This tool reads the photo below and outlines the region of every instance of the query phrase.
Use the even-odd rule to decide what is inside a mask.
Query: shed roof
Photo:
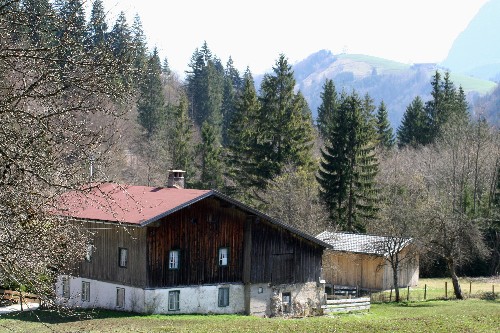
[[[268,221],[273,224],[288,230],[325,248],[331,247],[328,243],[288,225],[219,192],[214,190],[205,190],[153,187],[125,185],[112,183],[103,183],[91,186],[87,189],[67,192],[60,196],[54,214],[61,216],[80,219],[116,223],[120,223],[142,227],[204,199],[212,196],[233,204],[243,210]]]
[[[331,245],[331,249],[335,251],[350,252],[356,253],[380,255],[381,256],[386,255],[386,252],[381,244],[385,244],[395,238],[390,237],[362,234],[324,231],[316,236],[319,239]],[[411,238],[404,238],[402,244],[401,248],[406,246],[411,242]]]

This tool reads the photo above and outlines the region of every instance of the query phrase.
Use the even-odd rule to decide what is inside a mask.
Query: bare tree
[[[271,181],[265,191],[259,195],[265,205],[263,209],[271,216],[312,235],[319,233],[330,227],[329,222],[328,213],[324,206],[322,205],[318,195],[318,185],[314,178],[314,174],[304,170],[297,170],[295,167],[287,166],[282,174]]]
[[[422,170],[415,166],[414,161],[418,158],[419,152],[412,149],[405,148],[397,151],[387,152],[381,163],[377,181],[380,187],[381,197],[379,216],[369,226],[369,232],[383,236],[371,245],[376,253],[382,253],[392,269],[396,301],[400,302],[399,283],[399,278],[398,274],[403,266],[413,264],[418,257],[418,238],[426,231],[421,229],[420,221],[425,216],[427,196]]]
[[[72,37],[76,30],[75,22],[63,18],[50,10],[36,17],[28,15],[26,7],[19,1],[0,1],[0,224],[0,285],[24,286],[49,302],[53,299],[53,282],[57,275],[68,271],[74,262],[83,258],[86,247],[87,237],[77,226],[64,223],[49,213],[55,197],[62,192],[99,179],[89,177],[89,165],[91,156],[96,166],[104,163],[117,139],[115,121],[121,115],[116,106],[127,94],[121,78],[127,64],[117,64],[107,43],[95,49]],[[36,27],[37,38],[32,34],[33,20],[39,23]],[[54,36],[54,29],[59,33]]]

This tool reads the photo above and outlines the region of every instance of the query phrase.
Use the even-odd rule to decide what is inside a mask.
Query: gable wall
[[[161,287],[238,282],[242,282],[243,256],[243,241],[244,225],[246,217],[244,213],[228,204],[213,198],[208,198],[167,216],[156,225],[147,226],[147,253],[148,283],[149,287]],[[180,259],[179,270],[169,270],[169,250],[180,250]],[[218,251],[219,247],[229,247],[229,265],[224,267],[218,265]]]

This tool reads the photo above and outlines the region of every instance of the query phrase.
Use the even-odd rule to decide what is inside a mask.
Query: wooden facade
[[[390,265],[383,256],[378,255],[327,250],[323,256],[323,276],[327,283],[334,285],[345,286],[358,286],[359,288],[371,290],[387,290],[393,287],[393,280],[392,269]],[[418,255],[412,260],[402,263],[398,274],[399,284],[400,287],[413,286],[417,285],[419,272],[418,265]],[[401,254],[404,257],[410,249],[406,247]]]
[[[80,264],[78,273],[81,277],[145,288],[160,288],[176,286],[229,283],[263,283],[280,284],[319,281],[321,272],[322,254],[325,246],[309,240],[265,217],[217,196],[211,196],[178,210],[144,226],[93,222],[85,222],[83,226],[94,233],[93,242],[94,249],[91,261]],[[169,269],[169,252],[173,250],[180,251],[179,269]],[[219,265],[218,250],[223,247],[229,250],[228,266]],[[119,248],[126,248],[128,252],[128,267],[119,267]]]

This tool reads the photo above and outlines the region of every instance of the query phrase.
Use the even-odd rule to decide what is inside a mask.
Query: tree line
[[[317,119],[313,119],[307,102],[296,86],[293,69],[284,54],[279,55],[270,73],[265,74],[258,88],[249,67],[241,74],[230,58],[223,64],[205,42],[193,52],[184,81],[169,68],[168,59],[161,60],[156,49],[149,50],[139,15],[130,26],[123,12],[109,27],[102,1],[94,0],[87,23],[82,0],[8,0],[0,2],[0,76],[0,114],[2,121],[0,136],[2,233],[0,237],[0,256],[10,260],[8,265],[1,262],[0,282],[27,285],[35,292],[51,295],[47,282],[69,267],[69,261],[83,258],[86,238],[70,243],[79,229],[64,228],[44,210],[58,193],[93,182],[108,181],[164,187],[168,169],[185,169],[187,187],[220,190],[312,235],[326,229],[391,235],[402,238],[412,237],[428,255],[422,268],[430,274],[449,273],[458,284],[457,271],[471,268],[471,259],[478,257],[484,274],[498,274],[500,267],[500,178],[499,132],[483,120],[472,116],[462,88],[454,86],[447,73],[436,72],[431,82],[432,98],[425,102],[417,96],[409,106],[395,135],[388,120],[388,111],[383,101],[376,103],[369,95],[361,96],[355,91],[338,91],[333,80],[325,80]],[[20,242],[45,246],[48,252],[35,263],[28,249],[16,247]],[[44,235],[47,245],[36,242],[34,236]],[[433,263],[440,263],[437,273],[431,270]],[[89,174],[90,163],[95,171]],[[47,253],[57,253],[57,259]]]

